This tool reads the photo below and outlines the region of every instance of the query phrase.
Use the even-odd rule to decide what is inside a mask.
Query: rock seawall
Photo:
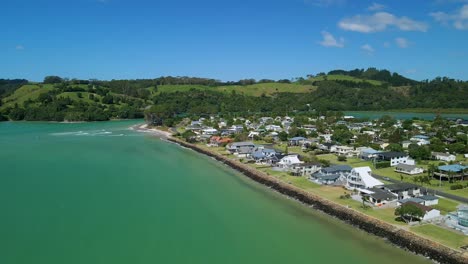
[[[299,188],[281,181],[258,170],[249,167],[237,161],[209,151],[192,144],[180,140],[175,138],[168,138],[168,140],[206,155],[212,157],[241,172],[248,177],[285,195],[298,200],[315,208],[361,229],[369,233],[386,239],[396,245],[410,251],[427,257],[440,263],[455,264],[464,264],[468,263],[468,257],[461,252],[454,250],[443,245],[417,235],[409,231],[397,227],[344,206],[305,191]]]

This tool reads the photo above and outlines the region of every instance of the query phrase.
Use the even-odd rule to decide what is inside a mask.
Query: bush
[[[454,190],[462,189],[465,187],[461,184],[455,184],[449,187],[451,188],[449,189]]]
[[[338,161],[342,162],[346,162],[347,160],[346,156],[338,156]]]
[[[386,168],[390,167],[390,162],[377,162],[379,163],[375,163],[375,168],[378,169],[382,168]]]

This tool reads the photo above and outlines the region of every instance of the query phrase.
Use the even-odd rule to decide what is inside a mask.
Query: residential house
[[[420,187],[414,184],[403,182],[399,183],[397,183],[386,185],[384,187],[384,189],[396,195],[400,200],[420,196],[421,192],[420,191]]]
[[[418,167],[414,165],[402,164],[397,164],[399,165],[395,166],[395,172],[400,173],[411,175],[419,174],[424,172],[423,168]]]
[[[302,163],[293,165],[292,169],[291,170],[293,174],[293,175],[300,176],[310,176],[314,173],[318,171],[322,168],[320,163],[316,162],[313,162],[309,163]]]
[[[385,184],[371,176],[371,171],[370,167],[366,166],[367,167],[361,167],[353,168],[346,178],[346,183],[345,187],[348,189],[366,189],[384,185]]]
[[[292,155],[288,155],[282,158],[277,164],[278,167],[287,170],[291,170],[293,167],[295,165],[303,163],[303,162],[299,160],[299,156],[295,154],[290,154]]]
[[[351,157],[355,155],[355,151],[353,147],[345,146],[336,146],[336,148],[335,153],[340,156],[342,156]]]
[[[410,145],[413,143],[410,141],[404,141],[402,142],[402,146],[404,149],[408,149],[409,148],[409,144]]]
[[[424,205],[410,201],[405,203],[406,204],[411,204],[419,208],[424,212],[424,216],[419,220],[424,221],[430,220],[435,218],[440,217],[440,211]]]
[[[201,130],[202,132],[202,134],[207,135],[213,135],[218,134],[218,130],[213,128],[205,128]]]
[[[332,134],[322,134],[318,136],[321,138],[326,142],[331,142],[332,140]]]
[[[380,152],[371,148],[364,148],[359,151],[359,158],[363,159],[364,160],[372,160],[378,156],[376,155]]]
[[[244,147],[255,148],[255,144],[252,142],[235,142],[233,143],[228,145],[227,148],[228,151],[233,154],[238,152],[238,150],[242,147]]]
[[[336,184],[338,183],[350,173],[351,173],[352,167],[351,167],[347,165],[335,165],[329,167],[323,168],[317,172],[313,173],[309,179],[313,181],[318,183],[327,185]]]
[[[326,142],[328,143],[319,144],[318,147],[320,150],[325,151],[331,152],[335,152],[336,150],[337,145],[332,143]]]
[[[210,142],[211,146],[217,146],[215,147],[223,146],[225,145],[233,142],[233,139],[224,137],[216,136],[214,136],[210,138]]]
[[[423,204],[426,206],[437,205],[439,201],[439,198],[433,195],[425,195],[417,197],[425,201],[424,202]]]
[[[450,177],[455,178],[463,178],[467,176],[466,170],[468,169],[468,166],[465,166],[457,164],[454,164],[450,165],[446,165],[440,166],[438,167],[436,172],[434,172],[434,176],[438,176],[440,180],[441,179],[448,180]]]
[[[268,131],[281,132],[282,130],[281,126],[275,125],[269,125],[265,126],[265,129]]]
[[[436,160],[439,160],[447,162],[454,161],[456,160],[456,156],[448,153],[434,152],[432,152],[432,158]]]
[[[278,153],[277,152],[275,149],[265,148],[259,148],[254,152],[252,153],[252,157],[255,161],[257,163],[264,164],[268,164],[272,163],[270,161],[272,157],[276,157],[274,156]]]
[[[291,146],[302,146],[302,145],[307,139],[303,137],[294,137],[290,139],[289,140],[288,145]]]
[[[415,161],[409,158],[408,154],[401,152],[381,152],[377,154],[377,160],[380,161],[385,161],[390,162],[390,166],[395,166],[399,164],[407,164],[414,165]]]
[[[425,145],[429,145],[430,143],[429,137],[424,135],[416,135],[412,137],[411,136],[410,141],[411,141],[420,146]]]
[[[362,194],[363,197],[367,198],[366,200],[376,206],[380,206],[391,202],[395,202],[398,198],[393,194],[387,191],[380,188],[375,187],[365,190],[361,190]]]

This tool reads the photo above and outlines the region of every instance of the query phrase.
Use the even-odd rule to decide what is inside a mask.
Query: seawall
[[[386,239],[392,243],[400,247],[429,258],[440,263],[455,264],[464,264],[468,263],[468,257],[467,255],[438,243],[417,235],[411,232],[392,225],[375,218],[366,215],[362,213],[305,191],[299,188],[281,181],[265,173],[245,165],[238,161],[230,159],[222,155],[208,151],[196,145],[171,137],[167,140],[214,158],[219,161],[242,173],[253,180],[273,189],[283,194],[300,201],[315,208],[361,229],[369,233]]]

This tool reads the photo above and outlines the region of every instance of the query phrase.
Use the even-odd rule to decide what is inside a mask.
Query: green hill
[[[270,96],[276,93],[306,93],[311,92],[316,90],[316,86],[291,83],[256,83],[258,84],[246,85],[245,86],[239,85],[208,86],[200,85],[158,85],[156,94],[163,92],[184,92],[188,91],[192,89],[201,90],[218,91],[216,92],[230,93],[235,92],[238,94],[243,94],[249,96],[261,96],[263,95]],[[154,91],[154,87],[150,89]]]
[[[373,85],[378,86],[382,84],[382,82],[380,81],[360,78],[347,75],[337,74],[331,74],[327,75],[323,75],[311,78],[309,80],[313,82],[328,81],[347,81],[357,83],[362,83],[366,82]]]

